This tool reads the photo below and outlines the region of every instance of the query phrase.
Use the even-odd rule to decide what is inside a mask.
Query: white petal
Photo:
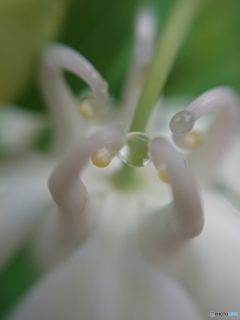
[[[47,186],[47,177],[49,174],[49,163],[38,161],[37,163],[28,161],[24,167],[20,165],[19,170],[13,170],[12,175],[8,174],[8,179],[1,174],[1,185],[0,202],[1,206],[0,219],[0,267],[2,267],[11,257],[14,252],[26,241],[30,238],[39,222],[39,220],[46,211],[46,207],[51,201],[50,195]],[[46,164],[48,169],[46,171]],[[37,166],[33,166],[34,163]]]
[[[26,320],[34,319],[55,320],[80,320],[84,319],[99,320],[129,320],[133,319],[148,320],[164,319],[169,320],[181,319],[192,320],[202,319],[199,314],[198,309],[182,286],[173,279],[168,277],[148,264],[131,244],[125,247],[124,252],[120,252],[114,256],[109,256],[101,243],[101,238],[96,237],[77,253],[70,260],[40,282],[9,319]]]
[[[225,158],[222,162],[218,171],[217,176],[217,180],[220,181],[235,192],[240,198],[240,137],[238,133],[230,150],[226,153]]]
[[[22,110],[13,106],[6,106],[0,110],[0,153],[3,149],[3,153],[9,156],[18,154],[18,153],[26,151],[30,147],[31,147],[37,135],[44,126],[45,120],[39,115]]]
[[[157,252],[156,249],[153,253],[152,258],[158,266],[177,278],[192,294],[205,312],[205,317],[208,317],[211,310],[237,310],[239,306],[240,286],[240,220],[235,211],[225,200],[213,194],[204,194],[205,226],[201,235],[196,238],[187,241],[179,246],[175,246],[171,251],[164,252],[164,250]]]
[[[213,194],[204,195],[205,219],[206,219],[204,231],[200,236],[187,244],[183,252],[182,260],[185,260],[182,272],[184,277],[183,282],[195,296],[206,312],[209,310],[237,310],[239,307],[240,285],[240,218],[235,214],[234,210],[225,200],[220,198]]]

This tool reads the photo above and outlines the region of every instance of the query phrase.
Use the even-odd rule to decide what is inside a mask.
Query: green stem
[[[115,187],[119,190],[126,192],[135,190],[136,191],[141,186],[142,182],[140,177],[136,171],[136,169],[128,166],[127,165],[123,165],[120,169],[120,170],[113,174],[112,178],[112,182]]]
[[[177,4],[170,17],[166,27],[164,33],[160,35],[160,40],[158,46],[157,44],[156,52],[151,65],[149,71],[139,102],[131,127],[130,131],[137,131],[144,132],[150,113],[156,102],[158,97],[162,91],[167,80],[169,74],[180,50],[181,46],[195,16],[198,10],[202,0],[178,0]]]

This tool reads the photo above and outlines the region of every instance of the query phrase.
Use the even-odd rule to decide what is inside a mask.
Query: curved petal
[[[231,311],[236,311],[239,307],[240,285],[240,219],[233,208],[223,199],[209,192],[204,195],[205,226],[201,235],[195,239],[187,242],[178,255],[175,260],[171,261],[171,266],[174,270],[181,282],[190,290],[204,310],[207,317],[210,310]]]

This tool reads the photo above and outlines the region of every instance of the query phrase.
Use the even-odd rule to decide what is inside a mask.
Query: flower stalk
[[[158,97],[161,93],[168,78],[170,72],[177,57],[183,42],[189,30],[196,15],[199,11],[201,0],[184,0],[178,2],[170,17],[164,32],[160,36],[159,42],[156,48],[156,52],[149,70],[141,96],[136,111],[131,127],[130,131],[137,131],[144,132],[148,119]]]

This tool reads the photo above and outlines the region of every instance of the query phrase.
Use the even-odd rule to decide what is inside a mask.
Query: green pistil
[[[160,35],[160,39],[156,49],[155,55],[151,64],[139,102],[131,127],[130,132],[138,131],[140,132],[144,132],[151,112],[157,100],[163,89],[171,70],[180,50],[181,46],[196,15],[200,6],[205,1],[201,0],[179,0],[171,15],[163,33]]]
[[[141,186],[143,181],[142,180],[136,169],[128,166],[127,165],[123,165],[119,171],[115,172],[112,176],[112,182],[114,186],[115,187],[119,190],[125,192],[138,190]]]

